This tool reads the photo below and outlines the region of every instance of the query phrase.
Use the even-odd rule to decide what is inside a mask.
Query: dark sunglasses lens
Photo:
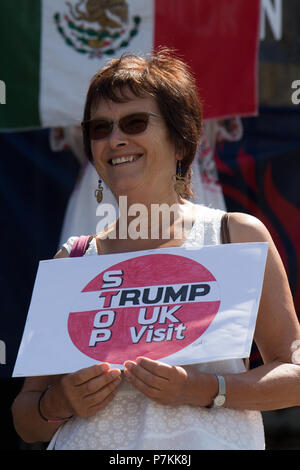
[[[146,113],[136,113],[122,118],[119,123],[120,129],[127,134],[138,134],[145,131],[147,127],[149,119],[149,115]]]
[[[89,133],[90,139],[94,140],[98,140],[102,139],[106,137],[110,134],[112,128],[112,124],[108,121],[104,120],[94,120],[89,123]]]

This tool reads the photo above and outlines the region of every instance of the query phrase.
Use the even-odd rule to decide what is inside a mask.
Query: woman
[[[124,362],[124,373],[110,368],[109,364],[103,363],[64,376],[28,378],[13,405],[15,428],[26,442],[53,440],[49,448],[67,449],[264,449],[264,437],[260,410],[268,410],[299,405],[300,389],[300,368],[291,363],[291,344],[300,338],[300,332],[286,275],[280,258],[268,231],[260,221],[246,214],[232,213],[229,219],[229,232],[232,243],[268,241],[269,247],[264,282],[255,333],[255,340],[265,364],[252,370],[246,370],[242,360],[229,360],[183,367],[171,366],[145,358]],[[135,56],[126,56],[113,60],[92,79],[87,96],[84,113],[83,130],[85,148],[100,177],[112,191],[117,199],[126,196],[128,208],[137,203],[150,210],[153,203],[176,207],[166,233],[160,222],[156,237],[151,237],[151,223],[146,236],[140,238],[119,236],[124,220],[128,228],[134,216],[122,213],[115,224],[91,240],[85,254],[91,255],[143,250],[163,247],[212,245],[221,243],[220,230],[223,212],[195,205],[188,201],[191,195],[190,181],[190,168],[201,133],[201,109],[194,80],[185,64],[166,51],[161,51],[146,60]],[[71,237],[55,258],[68,257],[75,241]],[[101,198],[101,183],[95,195]]]

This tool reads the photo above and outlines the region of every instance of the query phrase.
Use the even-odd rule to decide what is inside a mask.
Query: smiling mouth
[[[114,158],[110,160],[109,159],[109,163],[113,166],[117,166],[118,165],[131,163],[137,160],[142,157],[143,154],[139,154],[137,155],[131,155]]]

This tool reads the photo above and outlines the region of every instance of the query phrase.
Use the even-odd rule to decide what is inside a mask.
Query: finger
[[[158,376],[147,370],[141,366],[137,364],[127,360],[125,364],[126,368],[124,371],[125,377],[135,386],[139,388],[141,387],[140,382],[149,387],[158,390],[163,390],[166,385],[166,379]]]
[[[108,363],[100,363],[80,370],[73,374],[73,383],[76,387],[84,383],[93,378],[101,375],[108,371],[110,367]]]
[[[124,366],[133,373],[139,375],[143,375],[152,379],[153,376],[162,378],[163,379],[167,379],[168,374],[168,370],[169,369],[165,370],[165,364],[152,360],[142,357],[138,357],[136,362],[128,360],[129,361],[125,361]],[[169,367],[171,366],[166,366]]]
[[[112,381],[108,383],[95,393],[89,395],[84,398],[85,404],[88,408],[102,405],[111,394],[115,395],[118,387],[119,387],[121,380],[121,376],[117,377]]]
[[[95,393],[110,383],[121,377],[121,371],[117,369],[113,369],[115,370],[110,370],[104,373],[103,373],[99,376],[94,377],[78,387],[83,387],[83,391],[84,395],[90,395]]]
[[[158,400],[161,394],[162,394],[162,390],[159,388],[157,388],[157,384],[153,383],[153,381],[149,383],[147,383],[142,380],[136,375],[132,374],[128,369],[124,371],[125,376],[129,383],[146,396],[151,399]]]
[[[169,379],[170,376],[172,372],[173,367],[167,364],[144,357],[139,357],[136,359],[136,363],[142,367],[144,369],[150,372],[154,375],[167,379]]]

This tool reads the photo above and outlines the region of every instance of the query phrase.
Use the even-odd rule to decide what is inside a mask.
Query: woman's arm
[[[14,401],[12,407],[13,420],[16,431],[25,442],[34,442],[39,441],[44,442],[48,442],[60,425],[62,423],[48,423],[41,418],[38,411],[38,401],[41,394],[48,386],[57,382],[58,378],[53,376],[52,378],[44,376],[45,377],[31,377],[26,379],[20,392]]]
[[[266,227],[257,219],[249,215],[236,213],[230,215],[230,233],[232,242],[253,242],[268,241],[269,247],[262,292],[255,330],[254,339],[262,357],[264,365],[254,369],[245,374],[231,375],[226,376],[227,390],[227,407],[268,410],[300,405],[300,366],[291,363],[293,342],[299,339],[300,335],[299,322],[295,310],[287,276],[283,264],[272,239]]]
[[[270,234],[262,223],[257,219],[245,214],[235,213],[230,215],[230,222],[229,226],[232,243],[252,242],[268,242],[269,246],[262,292],[256,326],[254,338],[264,361],[264,365],[240,374],[225,374],[227,395],[225,407],[240,409],[270,410],[300,405],[300,366],[291,363],[292,349],[293,342],[300,339],[300,331],[299,324],[295,311],[287,277],[281,260]],[[205,406],[210,405],[217,393],[217,379],[213,374],[195,373],[187,373],[184,368],[170,366],[143,358],[136,361],[126,361],[125,375],[131,383],[149,397],[162,404],[187,404]]]
[[[38,408],[39,400],[43,391],[51,385],[40,402],[40,408],[42,415],[50,420],[64,419],[72,416],[89,417],[106,407],[114,397],[121,380],[121,372],[110,368],[109,363],[100,363],[73,373],[60,376],[35,377],[27,378],[21,391],[14,401],[12,408],[15,429],[25,442],[49,441],[62,422],[47,422],[41,416]]]
[[[62,422],[51,422],[57,418],[62,419],[72,416],[89,417],[106,407],[114,397],[121,380],[121,370],[111,369],[108,363],[101,363],[80,370],[74,373],[54,376],[32,377],[27,378],[22,389],[16,398],[12,406],[12,411],[15,429],[25,442],[49,441]],[[54,258],[61,258],[69,256],[66,249],[62,248]],[[52,386],[45,393],[40,401],[41,394],[50,386]],[[50,421],[44,420],[39,412],[39,400],[41,414]]]

